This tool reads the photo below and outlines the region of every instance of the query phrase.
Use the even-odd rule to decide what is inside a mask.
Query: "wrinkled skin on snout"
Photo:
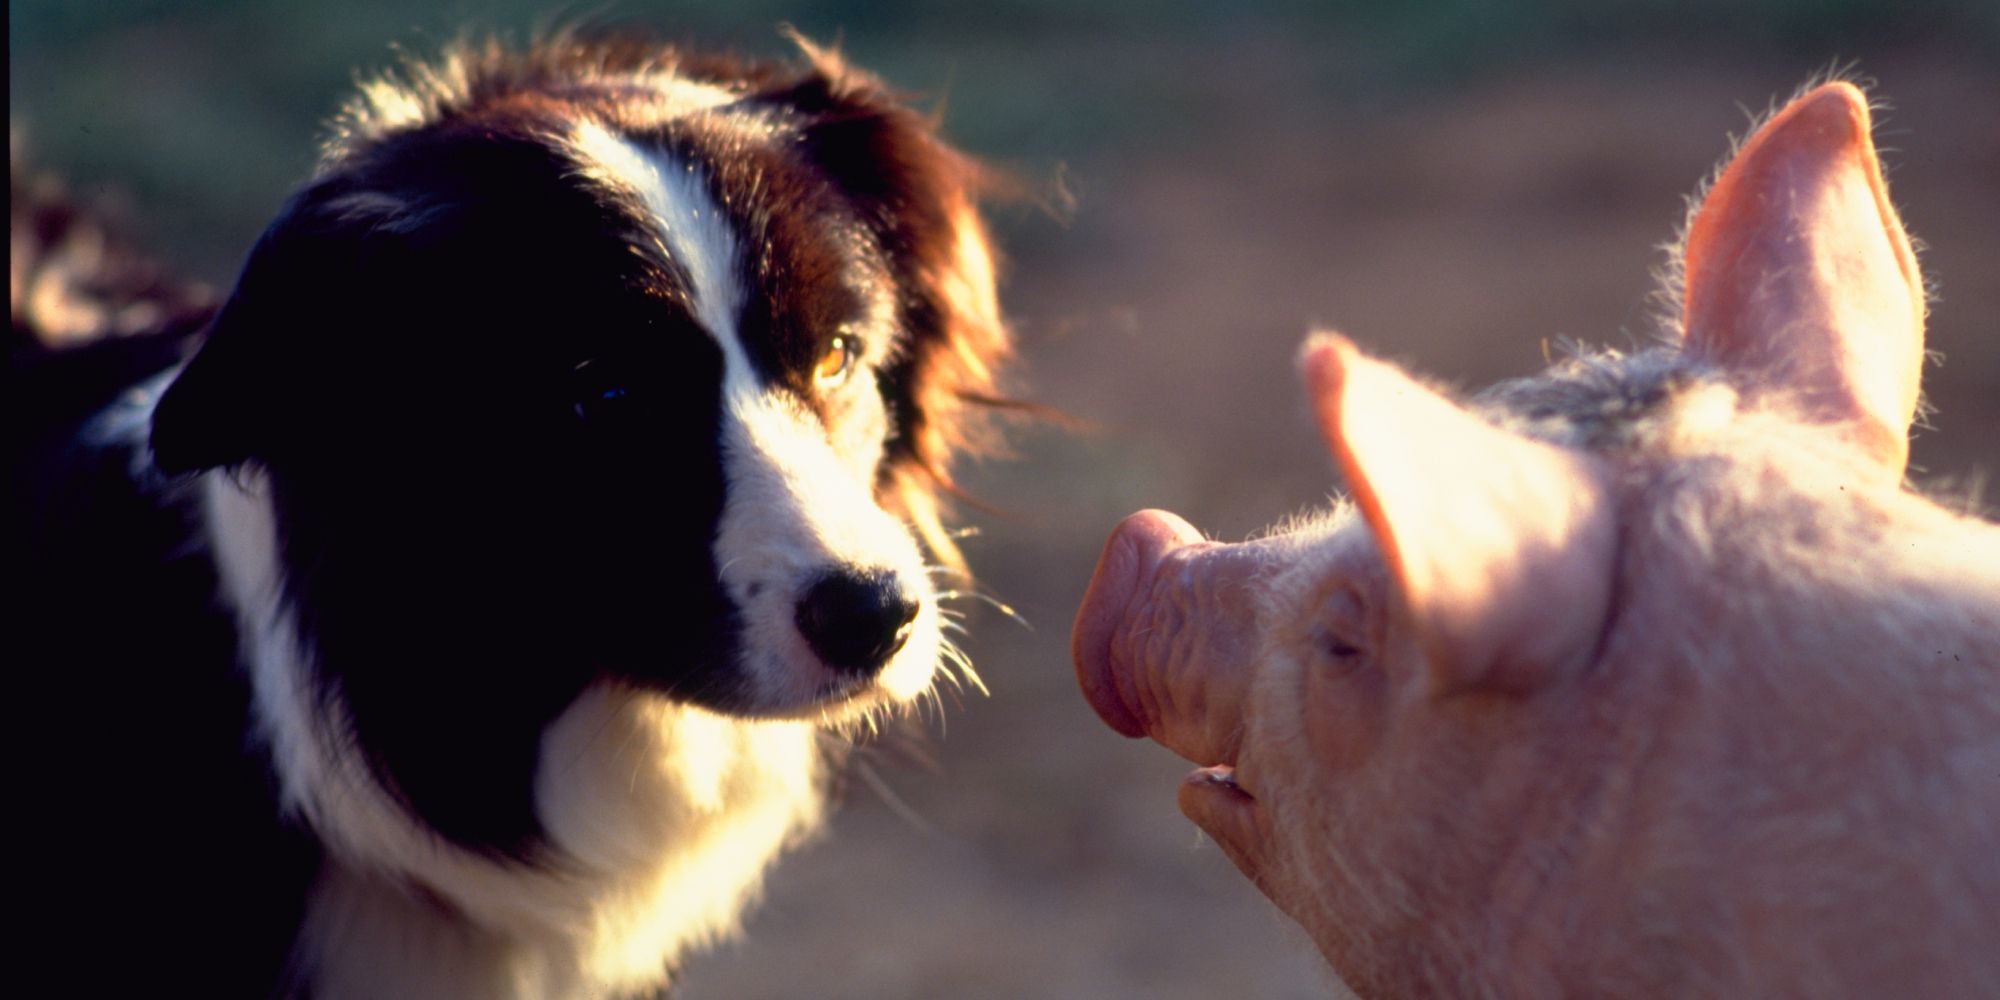
[[[1203,764],[1233,764],[1242,737],[1245,701],[1259,642],[1253,587],[1281,566],[1272,545],[1225,545],[1208,542],[1185,520],[1164,511],[1143,511],[1128,518],[1115,530],[1102,556],[1073,637],[1077,661],[1090,666],[1080,676],[1088,698],[1107,724],[1124,735],[1149,737],[1191,761]]]
[[[1365,997],[2000,996],[2000,534],[1901,487],[1923,356],[1923,281],[1876,162],[1864,96],[1835,82],[1800,97],[1750,137],[1704,199],[1686,235],[1682,342],[1641,355],[1594,355],[1494,389],[1475,412],[1329,334],[1314,338],[1300,355],[1306,390],[1352,500],[1320,518],[1250,543],[1213,543],[1176,515],[1144,510],[1113,531],[1077,616],[1071,647],[1082,693],[1113,731],[1153,740],[1196,765],[1179,787],[1179,808],[1307,934],[1347,984]]]

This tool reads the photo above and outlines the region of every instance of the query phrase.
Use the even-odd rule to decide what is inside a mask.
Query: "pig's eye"
[[[1337,670],[1347,670],[1359,666],[1363,659],[1363,647],[1357,643],[1366,635],[1367,605],[1358,589],[1352,586],[1338,586],[1323,595],[1315,609],[1311,633],[1314,644],[1324,655],[1330,667]]]
[[[1344,670],[1358,666],[1361,660],[1362,650],[1331,630],[1322,628],[1315,630],[1315,641],[1330,665],[1336,669]]]

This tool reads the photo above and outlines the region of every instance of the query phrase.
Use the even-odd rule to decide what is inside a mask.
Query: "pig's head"
[[[1473,991],[1506,970],[1521,995],[1549,993],[1573,966],[1620,966],[1627,987],[1699,967],[1712,936],[1742,915],[1692,894],[1727,861],[1787,893],[1788,852],[1824,845],[1740,823],[1744,802],[1789,802],[1788,786],[1866,767],[1877,748],[1843,749],[1825,719],[1859,718],[1882,692],[1842,672],[1908,660],[1910,632],[1955,633],[1991,661],[2000,632],[2000,577],[1944,550],[1970,526],[1900,489],[1921,364],[1924,295],[1909,242],[1886,196],[1860,91],[1832,82],[1791,103],[1748,140],[1702,200],[1686,234],[1679,342],[1644,354],[1580,356],[1537,378],[1500,385],[1463,407],[1331,334],[1307,343],[1300,364],[1323,431],[1353,497],[1319,519],[1243,544],[1212,543],[1171,513],[1135,513],[1112,534],[1077,619],[1072,648],[1085,696],[1115,731],[1154,739],[1199,766],[1180,787],[1180,807],[1314,939],[1357,989]],[[1971,596],[1883,603],[1884,585]],[[1990,531],[1974,547],[2000,560]]]

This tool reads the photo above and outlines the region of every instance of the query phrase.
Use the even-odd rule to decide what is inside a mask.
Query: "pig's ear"
[[[1616,544],[1615,514],[1601,468],[1589,457],[1506,432],[1465,411],[1387,364],[1364,357],[1345,338],[1323,333],[1308,343],[1300,360],[1323,432],[1385,557],[1401,603],[1391,619],[1417,639],[1428,662],[1428,689],[1434,697],[1468,690],[1527,691],[1554,681],[1589,660],[1606,622]]]
[[[1911,244],[1890,202],[1872,142],[1867,102],[1859,89],[1837,81],[1817,88],[1784,108],[1748,140],[1706,195],[1686,234],[1684,319],[1687,353],[1747,377],[1745,382],[1787,393],[1806,419],[1829,425],[1855,441],[1894,480],[1901,480],[1908,453],[1907,430],[1917,407],[1923,348],[1924,294]]]

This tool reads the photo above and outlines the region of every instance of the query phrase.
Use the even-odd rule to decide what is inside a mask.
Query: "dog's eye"
[[[849,333],[837,333],[829,340],[826,349],[817,362],[813,373],[815,384],[823,388],[838,385],[848,378],[858,363],[862,352],[860,339]]]

